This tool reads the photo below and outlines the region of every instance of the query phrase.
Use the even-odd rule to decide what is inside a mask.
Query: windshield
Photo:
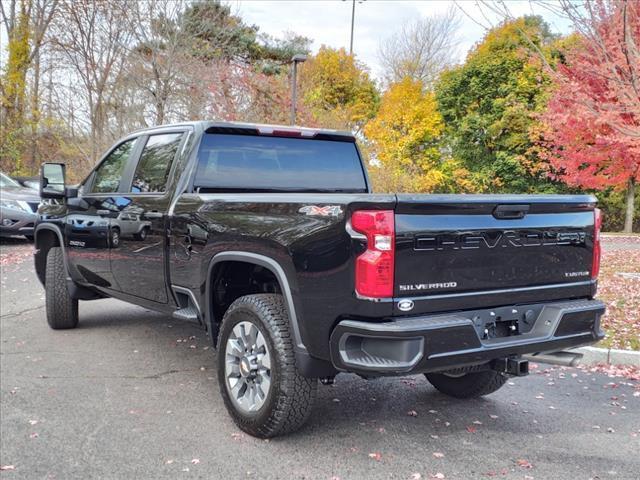
[[[297,138],[245,135],[221,134],[206,134],[202,141],[198,156],[198,166],[194,184],[195,188],[220,191],[230,190],[273,191],[366,192],[365,174],[354,142]]]
[[[19,183],[18,183],[6,175],[2,173],[0,173],[0,188],[13,187],[20,187]]]

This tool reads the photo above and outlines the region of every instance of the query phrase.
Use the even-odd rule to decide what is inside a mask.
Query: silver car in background
[[[37,210],[40,202],[39,191],[24,187],[6,175],[0,172],[0,236],[5,237],[19,235],[24,236],[30,239],[33,237],[33,231],[35,222],[37,218]]]

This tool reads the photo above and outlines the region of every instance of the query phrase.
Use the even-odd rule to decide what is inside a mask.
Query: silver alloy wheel
[[[245,413],[257,411],[262,407],[268,396],[271,383],[271,362],[269,349],[264,337],[256,325],[247,321],[242,321],[235,325],[226,343],[225,350],[225,372],[227,387],[231,398],[235,406],[241,411]]]

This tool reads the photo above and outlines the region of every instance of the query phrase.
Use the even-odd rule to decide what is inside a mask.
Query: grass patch
[[[640,273],[640,248],[629,248],[622,243],[616,242],[609,242],[603,237],[604,246],[602,258],[597,297],[606,303],[607,310],[602,320],[607,337],[598,346],[609,348],[640,350],[640,278],[620,275],[622,273]]]

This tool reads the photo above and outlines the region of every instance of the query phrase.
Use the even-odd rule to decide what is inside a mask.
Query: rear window
[[[217,191],[232,190],[287,191],[315,191],[366,192],[366,185],[360,160],[354,143],[338,141],[246,135],[206,134],[201,144],[198,156],[198,166],[194,183],[195,188]]]

